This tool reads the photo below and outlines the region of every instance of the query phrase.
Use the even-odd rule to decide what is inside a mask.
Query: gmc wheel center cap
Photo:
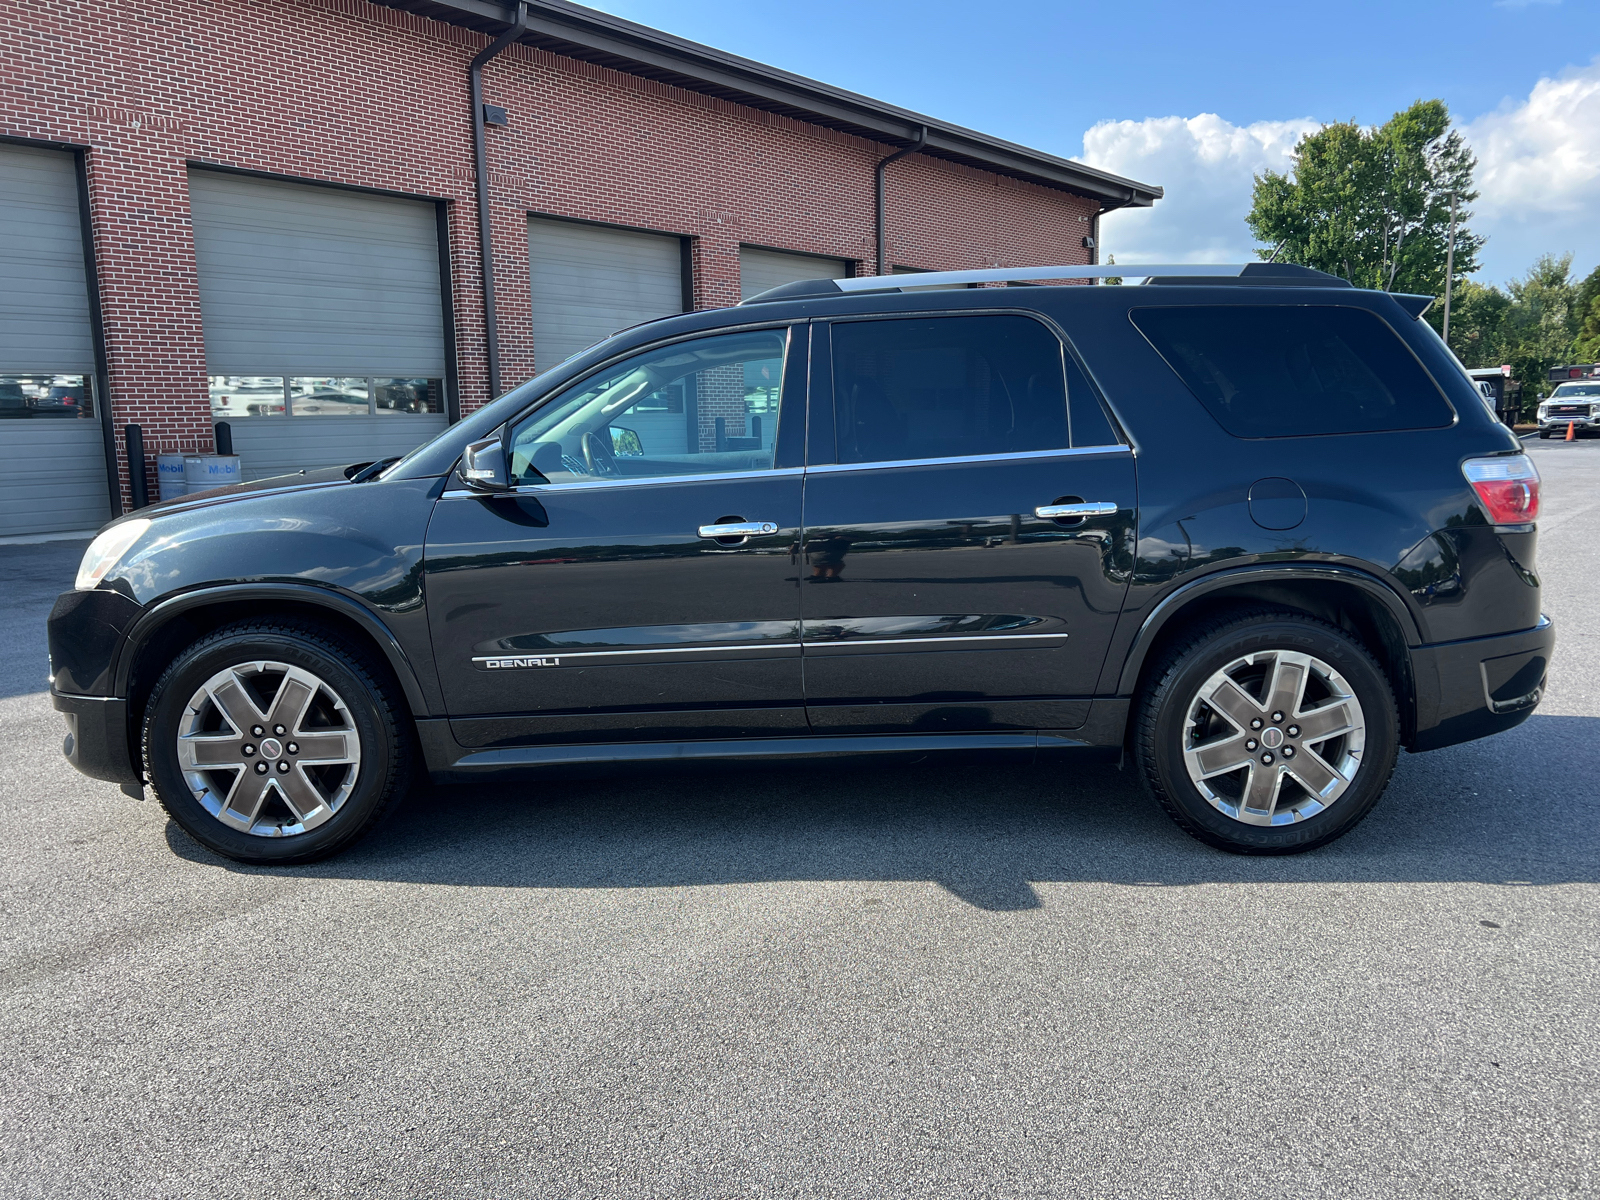
[[[1270,727],[1262,731],[1261,740],[1263,746],[1269,749],[1277,749],[1284,743],[1284,735],[1281,729]],[[266,744],[263,743],[263,754],[266,754]]]
[[[282,744],[276,738],[268,738],[260,743],[260,754],[265,759],[274,760],[279,758],[283,752]]]

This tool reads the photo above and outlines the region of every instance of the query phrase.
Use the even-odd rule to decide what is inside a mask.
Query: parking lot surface
[[[48,703],[43,621],[56,592],[69,586],[83,543],[0,547],[0,904],[0,1193],[9,1196],[751,1197],[980,1195],[1009,1197],[1582,1196],[1600,1191],[1600,594],[1600,442],[1530,443],[1546,482],[1539,561],[1559,644],[1544,706],[1520,729],[1488,741],[1402,759],[1386,799],[1357,831],[1324,850],[1288,859],[1237,859],[1186,838],[1116,768],[849,767],[617,775],[445,790],[409,806],[349,855],[311,868],[245,869],[202,851],[158,807],[74,774],[60,754],[63,725]]]

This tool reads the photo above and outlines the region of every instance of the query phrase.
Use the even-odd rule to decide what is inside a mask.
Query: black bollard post
[[[140,425],[125,425],[125,437],[130,480],[132,507],[136,509],[148,506],[148,484],[142,433]]]
[[[217,455],[230,456],[234,453],[231,437],[231,425],[227,422],[218,422],[215,426],[215,447]]]

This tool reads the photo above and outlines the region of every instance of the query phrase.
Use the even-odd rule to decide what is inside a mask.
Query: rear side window
[[[1064,449],[1070,445],[1062,344],[1044,325],[1023,316],[995,315],[842,322],[833,325],[834,381],[839,461],[846,463],[915,460]]]
[[[1455,415],[1436,385],[1397,334],[1375,314],[1354,307],[1213,305],[1136,309],[1131,319],[1188,387],[1230,434],[1245,439],[1436,428],[1450,425]]]

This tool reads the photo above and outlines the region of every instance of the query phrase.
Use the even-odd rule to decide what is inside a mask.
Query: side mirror
[[[487,493],[506,492],[511,487],[504,443],[500,435],[471,443],[464,449],[459,472],[466,486],[473,490]]]
[[[644,455],[642,440],[636,431],[625,427],[610,426],[613,455],[635,457]]]

